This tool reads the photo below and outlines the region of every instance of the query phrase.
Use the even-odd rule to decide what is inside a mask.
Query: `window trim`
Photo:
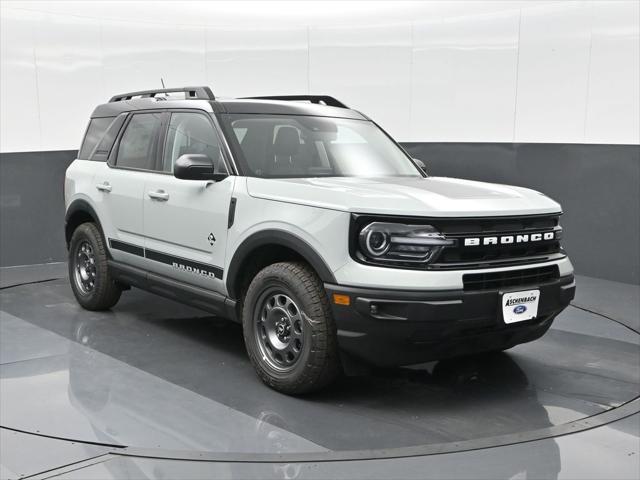
[[[223,155],[226,156],[225,163],[229,171],[229,175],[241,175],[241,171],[239,167],[233,152],[227,139],[222,124],[219,120],[215,113],[207,113],[211,120],[218,135],[221,139],[224,146],[223,150]]]

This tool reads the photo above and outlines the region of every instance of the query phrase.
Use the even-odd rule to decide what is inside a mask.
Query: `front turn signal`
[[[350,304],[350,299],[349,295],[340,294],[334,293],[333,296],[333,300],[334,304],[339,305],[349,306]]]

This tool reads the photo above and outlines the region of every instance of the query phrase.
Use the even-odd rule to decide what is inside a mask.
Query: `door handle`
[[[167,201],[169,198],[169,194],[160,188],[159,190],[151,191],[148,192],[148,196],[152,199],[162,201]]]
[[[106,181],[101,184],[97,184],[96,186],[97,190],[108,193],[112,191],[112,186]]]

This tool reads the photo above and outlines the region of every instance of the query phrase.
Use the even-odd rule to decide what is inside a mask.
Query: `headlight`
[[[434,259],[444,246],[453,245],[454,241],[446,238],[437,231],[432,225],[410,225],[380,222],[374,222],[367,225],[358,234],[359,252],[361,259],[369,263],[406,264],[424,264]]]

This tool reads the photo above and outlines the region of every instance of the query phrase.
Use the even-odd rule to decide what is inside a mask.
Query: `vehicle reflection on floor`
[[[382,449],[437,444],[523,432],[557,425],[596,414],[633,398],[638,395],[637,344],[624,338],[628,331],[614,331],[606,338],[590,335],[587,321],[571,323],[570,312],[556,324],[567,329],[555,328],[540,340],[503,353],[442,361],[408,368],[377,370],[368,375],[344,378],[331,388],[317,394],[296,398],[277,393],[258,382],[245,354],[240,326],[210,317],[197,311],[139,291],[128,292],[114,312],[96,313],[84,311],[75,304],[65,281],[12,288],[2,293],[2,308],[13,321],[3,321],[3,342],[21,342],[27,334],[36,345],[39,334],[52,351],[47,356],[2,365],[2,417],[17,423],[9,426],[90,441],[147,448],[255,453],[288,453]],[[525,478],[554,478],[561,469],[556,442],[544,442],[539,456],[527,456],[521,463],[505,462],[504,472],[494,478],[509,478],[526,471]],[[310,473],[299,464],[271,464],[275,478],[293,478]],[[110,468],[140,468],[140,477],[158,478],[157,472],[145,472],[148,463],[140,458],[105,463]],[[247,465],[224,466],[250,476]],[[168,464],[163,464],[165,479],[177,476]],[[255,467],[265,478],[264,465]],[[20,322],[31,327],[28,334]]]
[[[86,323],[80,323],[78,343],[71,343],[69,377],[69,395],[72,402],[89,418],[97,433],[105,434],[102,441],[109,443],[120,443],[123,438],[132,439],[136,432],[153,428],[161,435],[167,430],[179,431],[185,425],[185,414],[194,413],[200,429],[210,435],[215,428],[207,429],[202,427],[212,419],[202,417],[203,412],[189,412],[184,406],[166,405],[162,398],[144,398],[144,391],[133,392],[126,379],[120,378],[119,371],[99,363],[108,357],[94,355],[95,350],[89,346],[95,332],[88,334]],[[346,379],[319,400],[324,404],[330,397],[338,399],[343,409],[348,398],[353,399],[353,391],[359,390],[344,384],[351,381],[364,388],[360,389],[362,395],[374,394],[369,383],[375,381],[401,388],[403,395],[411,394],[406,390],[428,388],[444,392],[455,406],[459,397],[478,404],[478,415],[482,416],[482,405],[490,397],[502,394],[509,397],[509,401],[519,403],[520,415],[530,422],[550,425],[549,416],[546,409],[536,401],[526,376],[509,354],[501,354],[438,362],[425,369],[398,369],[375,372],[372,378]],[[373,428],[385,428],[381,423],[373,427],[367,417],[361,418],[362,429],[354,431],[343,430],[335,419],[313,414],[313,399],[304,418],[290,416],[285,405],[255,398],[255,426],[250,438],[239,437],[226,428],[215,432],[215,437],[224,439],[219,445],[208,445],[209,450],[217,451],[244,452],[248,445],[261,444],[259,451],[272,451],[286,454],[306,451],[297,435],[292,436],[293,426],[306,422],[310,424],[325,424],[320,430],[327,430],[327,422],[334,430],[333,435],[345,442],[344,436],[351,437],[349,444],[361,442],[359,449],[378,448],[368,440],[385,434],[384,430],[371,435]],[[520,473],[526,473],[525,478],[556,478],[560,470],[560,458],[557,445],[553,442],[546,442],[537,450],[543,461],[527,459],[528,463],[505,464],[503,474],[494,478],[511,478]],[[161,473],[157,464],[149,475],[144,469],[152,464],[142,459],[131,459],[125,462],[107,462],[105,466],[115,478],[177,478],[184,473],[184,466],[163,463]],[[276,478],[299,478],[303,468],[300,464],[276,463],[266,469]],[[442,412],[443,404],[439,414],[447,416],[450,428],[466,429],[465,419],[455,407],[449,414]],[[514,416],[502,416],[499,427],[504,431],[517,431]],[[412,429],[412,420],[419,421],[418,409],[413,409],[413,413],[401,420],[404,430]],[[451,433],[434,431],[424,435],[425,443],[435,438],[445,437]],[[245,465],[237,467],[239,479],[252,475],[250,466]],[[321,438],[327,448],[332,448],[331,434],[311,438],[314,442]],[[267,478],[264,465],[256,465],[253,474]],[[386,406],[391,411],[404,408],[401,401]],[[148,444],[149,438],[139,438],[136,444]],[[232,464],[223,466],[231,474],[236,467]],[[110,413],[116,404],[119,411],[114,417]],[[134,418],[145,426],[130,424]],[[416,422],[415,432],[423,430]],[[173,419],[162,412],[173,412]],[[172,429],[174,421],[182,425]],[[199,478],[194,468],[194,475],[188,478]],[[396,437],[397,446],[403,443]]]

